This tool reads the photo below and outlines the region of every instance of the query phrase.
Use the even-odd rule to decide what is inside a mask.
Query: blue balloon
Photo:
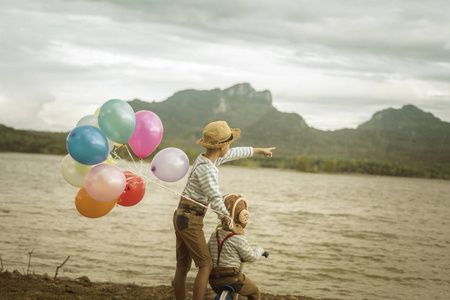
[[[78,162],[85,165],[92,165],[101,163],[108,157],[109,151],[108,142],[105,136],[101,130],[93,126],[88,125],[85,125],[74,128],[68,135],[66,143],[67,149],[71,157]]]

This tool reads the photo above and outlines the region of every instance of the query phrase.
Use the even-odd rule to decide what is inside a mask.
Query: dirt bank
[[[122,284],[107,282],[91,282],[88,277],[84,276],[76,279],[62,278],[58,278],[55,280],[47,274],[41,275],[32,274],[24,275],[17,271],[10,272],[6,271],[0,274],[0,299],[5,300],[13,299],[32,300],[38,299],[41,300],[87,299],[92,300],[109,299],[149,299],[153,300],[164,299],[175,299],[173,290],[171,286],[143,286],[131,284]],[[264,293],[261,299],[268,300],[319,300],[314,298],[289,295],[273,295]],[[212,300],[216,294],[209,288],[205,299]],[[188,299],[192,299],[192,287],[188,287]]]

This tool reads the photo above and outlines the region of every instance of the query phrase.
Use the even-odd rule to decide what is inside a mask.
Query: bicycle
[[[235,292],[234,288],[232,286],[225,284],[224,284],[220,286],[220,293],[215,296],[214,300],[234,300],[238,299],[239,294]],[[242,273],[244,269],[246,262],[245,260],[241,258],[241,262],[239,270]],[[269,256],[269,252],[265,251],[262,255],[266,258]]]

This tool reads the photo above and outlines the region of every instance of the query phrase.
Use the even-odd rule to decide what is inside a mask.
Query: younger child
[[[208,245],[213,261],[213,269],[210,276],[209,282],[212,288],[216,293],[220,292],[220,286],[224,284],[230,285],[239,294],[246,297],[251,300],[262,299],[257,285],[239,271],[240,263],[242,258],[247,262],[252,262],[258,260],[265,251],[260,246],[252,250],[244,234],[244,229],[248,223],[249,217],[248,206],[245,196],[241,194],[230,194],[224,196],[224,203],[229,212],[236,228],[232,231],[225,226],[220,226],[211,236]]]

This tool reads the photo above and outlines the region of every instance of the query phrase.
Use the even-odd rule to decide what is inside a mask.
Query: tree
[[[328,160],[325,162],[324,171],[325,172],[331,173],[334,172],[336,169],[336,162],[333,160]]]
[[[308,157],[304,155],[300,155],[302,156],[298,156],[296,162],[296,166],[297,170],[302,171],[304,172],[308,170]]]

